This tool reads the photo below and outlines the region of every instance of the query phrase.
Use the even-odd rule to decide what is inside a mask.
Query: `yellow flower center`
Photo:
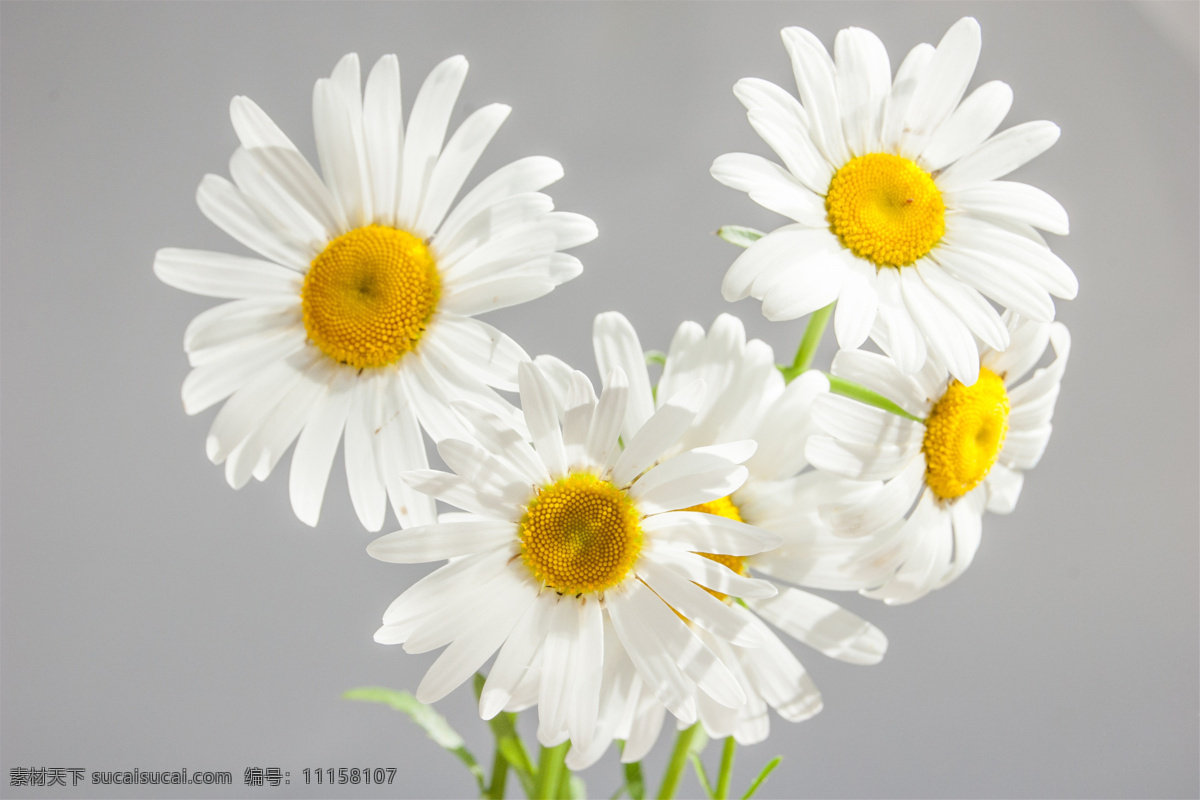
[[[409,233],[389,227],[372,225],[352,230],[332,240],[313,261],[301,289],[302,312],[308,338],[330,358],[357,368],[381,367],[393,364],[417,345],[435,309],[440,293],[440,282],[434,259],[423,241]]]
[[[941,500],[949,500],[962,496],[973,489],[985,478],[996,461],[1006,438],[1010,406],[1003,380],[989,369],[981,368],[978,380],[972,387],[953,380],[928,417],[922,449],[927,460],[926,483]]]
[[[929,253],[945,232],[945,207],[941,194],[930,175],[910,160],[892,154],[874,153],[853,158],[839,169],[831,180],[825,203],[830,229],[848,250],[879,267],[897,267],[909,265]]]
[[[690,507],[684,510],[706,513],[720,516],[740,522],[744,521],[740,515],[739,510],[728,495],[718,499]],[[725,554],[697,553],[705,558],[712,560],[725,566],[740,575],[746,576],[745,557]],[[728,596],[703,586],[700,587],[721,601],[729,601]]]
[[[535,577],[545,585],[565,595],[604,591],[617,585],[629,574],[637,560],[643,541],[638,511],[625,493],[613,485],[590,474],[580,473],[570,475],[538,490],[520,521],[519,534],[522,558]]]

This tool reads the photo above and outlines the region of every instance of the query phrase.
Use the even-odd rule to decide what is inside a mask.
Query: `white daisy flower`
[[[1040,323],[1005,314],[1012,344],[1004,351],[986,350],[979,356],[980,378],[970,387],[948,376],[946,369],[931,362],[915,376],[905,376],[890,358],[862,351],[840,351],[833,361],[832,373],[887,397],[920,421],[911,420],[838,395],[825,394],[813,404],[814,418],[826,435],[810,437],[805,454],[815,466],[846,477],[887,483],[866,502],[829,504],[824,513],[835,529],[851,535],[883,536],[874,558],[894,572],[876,587],[861,593],[893,603],[907,603],[953,581],[968,568],[980,544],[983,512],[1008,513],[1014,509],[1025,472],[1039,462],[1051,434],[1051,419],[1069,352],[1070,336],[1062,323]],[[1054,347],[1055,361],[1018,384],[1041,357],[1049,341]]]
[[[681,324],[672,340],[656,395],[652,392],[642,346],[632,325],[619,313],[605,313],[595,319],[594,342],[602,373],[628,375],[630,400],[624,430],[633,431],[650,419],[677,388],[699,380],[710,388],[692,424],[671,451],[754,438],[760,446],[746,464],[748,476],[743,486],[721,497],[688,509],[745,523],[779,537],[780,547],[754,555],[701,554],[748,578],[754,571],[804,587],[856,590],[875,585],[883,578],[877,567],[859,555],[872,541],[835,535],[819,518],[818,507],[835,499],[849,502],[870,492],[864,484],[808,469],[803,443],[814,429],[810,409],[815,399],[828,393],[829,383],[821,373],[808,372],[785,386],[769,346],[760,340],[747,341],[741,321],[729,315],[720,315],[707,333],[693,321]],[[883,657],[888,640],[879,629],[823,597],[780,583],[773,598],[743,598],[740,604],[724,593],[717,595],[746,626],[758,632],[763,644],[751,650],[725,641],[697,626],[696,633],[735,675],[748,702],[736,710],[699,697],[699,718],[710,738],[732,736],[743,745],[763,741],[769,733],[768,706],[789,722],[807,719],[822,709],[821,696],[805,669],[763,620],[828,656],[854,664],[875,664]],[[647,690],[629,662],[618,655],[606,663],[600,728],[593,745],[601,752],[612,738],[625,740],[623,761],[639,761],[656,739],[664,719],[663,708]],[[583,761],[598,757],[599,752],[577,755]]]
[[[560,164],[546,157],[530,157],[508,164],[479,183],[451,208],[465,180],[511,108],[495,103],[473,112],[445,142],[448,123],[469,65],[461,55],[445,60],[432,71],[416,97],[407,127],[403,125],[398,60],[391,54],[377,61],[362,92],[358,56],[349,54],[314,89],[314,128],[323,180],[282,131],[247,97],[232,99],[231,120],[242,145],[229,162],[233,181],[207,174],[196,192],[199,208],[217,226],[263,258],[172,248],[158,251],[153,269],[162,281],[195,294],[234,299],[197,316],[185,331],[185,349],[194,368],[183,383],[184,409],[193,415],[229,397],[211,426],[205,449],[235,489],[253,477],[264,480],[297,436],[289,480],[293,510],[304,523],[316,525],[337,446],[344,433],[346,470],[353,505],[364,527],[380,530],[389,500],[402,526],[434,521],[434,502],[401,483],[398,474],[428,465],[420,428],[437,440],[462,430],[446,404],[451,398],[470,397],[519,424],[519,416],[493,389],[515,390],[516,363],[529,358],[512,339],[472,316],[540,297],[581,272],[579,260],[559,252],[594,239],[596,226],[586,217],[553,211],[552,199],[538,191],[563,176]]]
[[[1049,323],[1056,313],[1051,296],[1069,299],[1077,294],[1077,280],[1068,266],[1051,252],[1035,228],[1066,235],[1069,219],[1059,203],[1039,188],[998,179],[1045,151],[1059,138],[1059,127],[1048,121],[1026,122],[991,136],[1010,108],[1013,91],[1001,81],[987,82],[963,100],[980,52],[980,30],[976,20],[966,17],[952,26],[936,48],[921,43],[907,55],[893,78],[887,52],[878,37],[864,29],[846,28],[837,35],[832,59],[815,35],[798,27],[781,31],[802,101],[767,80],[743,79],[734,89],[756,131],[783,161],[783,167],[756,155],[737,153],[718,156],[710,172],[720,183],[748,193],[756,203],[794,220],[751,245],[731,266],[723,281],[723,294],[730,302],[751,296],[761,300],[768,320],[796,319],[836,301],[835,330],[841,348],[856,349],[870,334],[908,375],[921,369],[929,349],[966,385],[975,383],[978,367],[976,337],[995,350],[1008,347],[1008,332],[986,297],[1026,317]]]
[[[438,452],[457,475],[424,469],[405,475],[411,486],[467,511],[447,516],[442,523],[396,532],[372,542],[367,551],[377,559],[405,564],[451,560],[405,592],[387,610],[375,639],[416,654],[449,645],[427,672],[415,695],[424,702],[437,701],[472,675],[500,648],[481,694],[480,716],[539,705],[538,741],[549,747],[570,739],[576,751],[590,752],[600,712],[602,678],[615,650],[625,654],[650,695],[689,725],[696,720],[700,701],[738,709],[747,700],[738,680],[680,617],[721,639],[752,646],[761,639],[741,614],[715,599],[711,592],[763,599],[776,593],[771,584],[743,576],[696,552],[748,557],[778,544],[778,536],[729,519],[680,510],[728,495],[742,484],[755,443],[743,441],[688,451],[658,463],[694,420],[705,388],[698,381],[678,392],[618,445],[629,390],[623,375],[615,370],[598,400],[583,373],[571,373],[568,393],[556,392],[532,362],[519,365],[520,396],[533,445],[497,417],[471,403],[456,403],[476,443],[455,439],[441,440]]]

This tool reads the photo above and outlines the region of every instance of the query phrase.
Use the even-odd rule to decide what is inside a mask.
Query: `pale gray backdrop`
[[[225,173],[235,142],[226,111],[233,94],[253,96],[312,157],[311,85],[351,50],[369,67],[383,53],[399,54],[406,104],[436,62],[462,52],[472,64],[456,119],[491,101],[515,108],[471,180],[521,155],[548,154],[564,163],[567,177],[551,191],[559,207],[595,218],[601,237],[580,250],[585,275],[538,302],[489,316],[532,353],[553,352],[594,374],[589,331],[594,314],[613,308],[631,317],[648,347],[664,347],[678,322],[736,312],[752,332],[790,354],[803,323],[767,324],[755,303],[725,304],[719,281],[737,251],[711,234],[723,222],[775,227],[780,220],[707,176],[712,158],[727,151],[766,152],[730,91],[737,78],[756,75],[793,88],[778,29],[802,24],[831,44],[837,29],[855,24],[879,32],[896,63],[918,41],[935,41],[962,14],[979,18],[985,42],[975,81],[1007,80],[1016,93],[1008,124],[1048,117],[1064,129],[1060,143],[1017,175],[1055,194],[1071,213],[1072,233],[1051,243],[1080,276],[1079,299],[1058,306],[1075,339],[1049,449],[1011,517],[988,517],[977,563],[959,582],[909,607],[890,608],[853,596],[838,599],[884,628],[892,646],[881,666],[853,667],[800,653],[825,695],[825,712],[801,726],[775,722],[769,742],[739,751],[735,789],[775,753],[786,757],[762,796],[1197,796],[1197,251],[1197,6],[1104,3],[770,4],[145,4],[5,3],[1,6],[2,212],[2,656],[0,792],[10,797],[471,796],[466,772],[394,711],[339,699],[344,689],[367,684],[413,689],[432,659],[372,643],[381,610],[423,572],[371,561],[338,464],[318,529],[300,525],[289,510],[285,462],[270,481],[233,493],[202,452],[213,411],[188,419],[179,406],[184,325],[213,302],[162,286],[150,272],[155,250],[166,245],[240,251],[196,210],[192,193],[204,172]],[[9,770],[20,767],[232,770],[232,789],[10,789]],[[303,787],[303,768],[397,766],[393,787]],[[489,739],[464,688],[438,705],[486,761]],[[290,770],[289,787],[254,789],[240,785],[245,767]],[[586,774],[593,795],[606,798],[618,785],[612,755]],[[656,779],[670,744],[661,741],[647,761]],[[690,775],[682,794],[700,793]]]

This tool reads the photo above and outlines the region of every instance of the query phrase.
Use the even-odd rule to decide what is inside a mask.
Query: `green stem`
[[[487,800],[503,800],[505,796],[508,770],[508,759],[504,756],[498,741],[494,757],[491,781],[486,794]]]
[[[736,740],[730,735],[725,740],[722,752],[721,764],[715,791],[715,800],[727,800],[732,774],[732,769],[736,747]]]
[[[806,371],[810,367],[826,328],[834,307],[835,302],[816,311],[811,315],[804,334],[799,345],[792,366],[780,368],[786,381],[790,383],[794,378]]]
[[[700,724],[696,723],[688,728],[680,731],[665,774],[657,796],[661,800],[671,800],[676,792],[690,752],[692,740],[700,729]]]
[[[535,790],[535,800],[553,800],[559,796],[561,776],[565,769],[565,757],[570,745],[569,741],[553,747],[542,747],[540,753]]]
[[[924,423],[923,419],[913,415],[886,397],[858,384],[836,376],[829,374],[827,376],[830,382],[830,392],[847,397],[913,421]]]
[[[633,800],[644,800],[645,794],[645,784],[640,762],[632,762],[624,764],[625,788]]]

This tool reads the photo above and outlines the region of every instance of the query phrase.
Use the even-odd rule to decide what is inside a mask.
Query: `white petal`
[[[563,413],[562,435],[568,465],[573,469],[587,466],[587,439],[597,401],[592,384],[582,372],[573,371]]]
[[[763,299],[763,313],[769,320],[776,321],[795,319],[818,310],[835,301],[840,293],[848,272],[840,253],[820,253],[794,265],[785,278],[768,290]]]
[[[991,81],[980,86],[959,105],[945,122],[940,125],[918,159],[928,170],[935,171],[940,170],[977,148],[994,132],[1010,109],[1013,97],[1012,88],[1000,81]]]
[[[369,376],[364,373],[354,390],[354,395],[346,421],[345,431],[344,456],[348,487],[352,503],[359,520],[368,531],[376,532],[382,527],[387,507],[387,494],[374,445],[375,420],[379,417],[378,403],[379,375]]]
[[[553,159],[542,156],[530,156],[510,163],[494,172],[471,189],[447,216],[438,232],[439,239],[445,240],[453,237],[460,226],[466,223],[491,206],[511,196],[528,193],[535,193],[563,177],[562,165]]]
[[[748,524],[709,513],[689,511],[677,511],[647,517],[641,522],[642,531],[651,535],[656,545],[679,548],[691,552],[715,553],[742,556],[752,555],[772,549],[780,544],[780,538],[775,534]]]
[[[1054,319],[1054,304],[1048,292],[1034,278],[1031,272],[986,250],[965,247],[943,239],[939,245],[936,255],[937,262],[949,275],[962,281],[1004,306],[1026,317],[1043,322],[1048,322]]]
[[[912,378],[902,373],[896,364],[885,357],[870,352],[841,350],[835,355],[831,369],[833,374],[859,384],[891,400],[916,417],[924,417],[928,412],[931,401]]]
[[[842,115],[842,123],[849,151],[855,156],[874,151],[878,148],[883,103],[890,90],[892,77],[890,63],[885,46],[876,35],[864,29],[851,27],[839,31],[835,40],[836,82],[839,109]]]
[[[593,322],[593,343],[596,360],[601,374],[606,375],[615,369],[620,369],[628,381],[627,402],[622,434],[629,441],[654,413],[655,407],[644,352],[635,330],[630,322],[618,312],[607,312],[598,315]]]
[[[746,465],[754,478],[773,480],[791,477],[808,464],[804,456],[804,441],[813,431],[810,409],[814,400],[829,392],[829,383],[825,375],[815,370],[810,370],[794,379],[768,409],[763,412],[753,437],[759,442],[759,448]]]
[[[300,435],[293,455],[289,481],[289,492],[294,513],[302,522],[315,527],[318,520],[332,463],[344,428],[357,378],[353,371],[344,369],[338,371],[323,397],[319,400]]]
[[[786,588],[773,598],[752,601],[749,606],[765,619],[797,639],[829,657],[853,664],[875,664],[882,660],[887,648],[887,638],[878,628],[830,601],[809,593],[790,588]]]
[[[402,527],[432,523],[436,518],[435,499],[413,489],[400,477],[405,470],[425,469],[429,465],[417,417],[402,376],[397,376],[381,385],[381,417],[377,420],[373,429],[377,456],[391,506]]]
[[[873,285],[874,277],[873,271],[851,270],[847,276],[840,290],[835,311],[835,331],[839,347],[843,349],[857,349],[867,337],[875,320],[878,308],[879,299]]]
[[[372,204],[376,219],[381,225],[394,226],[400,163],[403,146],[403,118],[398,57],[388,54],[378,60],[368,76],[363,101],[363,133],[365,154],[371,182]]]
[[[1060,137],[1060,129],[1054,123],[1047,121],[1031,121],[1010,128],[992,137],[979,147],[941,172],[935,181],[942,192],[953,193],[1002,177],[1028,162],[1052,146]]]
[[[437,230],[452,202],[484,150],[511,111],[511,107],[501,104],[491,104],[476,111],[464,121],[445,146],[432,173],[420,214],[413,228],[418,235],[427,236]]]
[[[952,374],[967,385],[973,385],[977,379],[979,367],[979,353],[973,336],[968,328],[930,291],[918,273],[912,270],[902,270],[900,283],[906,307],[926,338],[930,348]]]
[[[908,464],[914,455],[914,448],[883,444],[867,445],[835,440],[824,436],[811,436],[807,442],[805,450],[808,460],[816,467],[840,475],[858,480],[885,480],[899,474]]]
[[[966,247],[985,251],[1000,259],[1011,262],[1016,269],[1026,270],[1041,286],[1054,295],[1066,299],[1074,299],[1078,290],[1078,281],[1069,267],[1046,247],[988,222],[967,217],[961,217],[954,220],[954,240]]]
[[[717,157],[709,171],[715,179],[722,184],[748,193],[751,200],[768,209],[811,227],[822,227],[825,223],[825,211],[822,198],[802,184],[788,171],[760,156],[741,153],[731,153]]]
[[[628,398],[628,380],[624,371],[616,366],[608,374],[589,427],[586,443],[586,455],[588,463],[602,472],[606,471],[614,465],[619,449],[619,439],[626,414],[626,406]]]
[[[935,48],[927,43],[922,43],[913,48],[906,56],[897,70],[889,95],[884,103],[881,142],[886,152],[898,153],[900,140],[904,131],[906,114],[914,93],[935,53]]]
[[[905,447],[921,443],[926,429],[921,424],[847,397],[826,393],[814,399],[812,406],[812,414],[816,423],[827,434],[841,440],[865,445],[882,444]]]
[[[981,46],[980,27],[973,18],[966,17],[954,24],[943,37],[915,89],[906,113],[906,129],[902,142],[905,151],[914,154],[921,153],[939,125],[946,119],[959,103],[975,70]]]
[[[556,405],[550,386],[537,368],[530,362],[523,362],[518,367],[521,399],[524,414],[534,446],[552,478],[565,475],[568,467]]]
[[[505,503],[502,498],[477,492],[470,483],[457,475],[431,470],[413,470],[402,474],[402,479],[414,489],[472,513],[491,519],[496,519],[514,522],[521,517],[521,509]]]
[[[834,79],[835,68],[832,60],[819,40],[810,32],[802,28],[793,27],[782,30],[781,34],[790,58],[801,101],[809,114],[811,131],[818,147],[831,164],[840,165],[849,160],[851,154],[847,148],[841,125],[841,116]]]
[[[722,705],[736,709],[745,703],[745,695],[735,678],[668,605],[638,581],[629,581],[628,595],[630,604],[660,648],[671,654],[682,672],[695,683],[697,687]]]
[[[361,111],[356,119],[347,98],[331,79],[321,79],[314,85],[313,104],[314,130],[320,163],[325,180],[350,226],[355,229],[369,223],[372,216],[366,170],[366,157],[362,151],[361,130]],[[356,87],[354,97],[360,97]]]
[[[734,302],[752,294],[760,298],[768,286],[787,274],[793,266],[817,254],[833,251],[837,246],[837,240],[826,230],[811,230],[798,225],[781,228],[768,234],[745,250],[732,264],[723,279],[722,294],[727,301]],[[766,276],[776,276],[770,280]]]
[[[764,639],[760,631],[747,624],[744,618],[733,612],[730,607],[693,583],[680,576],[672,570],[649,560],[641,560],[637,567],[637,574],[647,585],[667,603],[686,617],[689,622],[741,647],[760,647]]]
[[[629,581],[627,591],[606,593],[606,605],[616,633],[642,680],[659,701],[678,718],[690,722],[695,722],[696,712],[692,686],[681,672],[674,654],[667,651],[662,642],[646,625],[630,596],[641,587],[637,581]]]
[[[430,336],[427,343],[431,357],[439,359],[449,368],[468,371],[487,384],[505,391],[517,391],[516,372],[518,363],[531,360],[524,350],[512,339],[492,326],[472,318],[443,313],[436,320],[436,337]]]
[[[531,667],[544,641],[550,618],[558,602],[557,596],[551,592],[543,592],[537,596],[535,603],[528,608],[503,644],[489,673],[480,697],[480,717],[488,721],[496,716],[511,700],[521,679]]]
[[[230,159],[230,175],[248,200],[263,216],[268,216],[275,220],[297,240],[304,243],[308,251],[315,255],[323,250],[327,241],[342,231],[322,221],[306,206],[313,202],[312,198],[301,194],[302,200],[294,196],[306,190],[304,184],[290,187],[283,184],[284,180],[300,181],[295,172],[303,174],[302,157],[290,150],[260,148],[252,150],[238,148]],[[314,201],[318,208],[315,213],[320,214],[319,201]],[[326,192],[322,192],[328,201],[333,202]]]
[[[376,539],[368,545],[367,552],[373,558],[392,563],[424,563],[486,551],[505,544],[510,544],[516,539],[516,530],[512,524],[490,520],[477,520],[421,526],[395,532]]]
[[[261,341],[275,332],[287,329],[301,330],[303,325],[300,306],[294,297],[269,296],[264,298],[249,298],[222,304],[201,313],[190,322],[184,332],[184,349],[192,366],[223,360]]]
[[[198,366],[191,370],[184,380],[181,393],[185,412],[190,415],[198,413],[227,397],[251,381],[259,372],[275,362],[285,359],[305,346],[302,332],[291,329],[281,329],[256,342],[253,347],[247,348],[220,360]]]
[[[197,190],[196,199],[199,208],[206,217],[229,235],[250,249],[276,262],[302,272],[307,270],[312,257],[308,247],[297,241],[276,222],[272,222],[263,218],[252,208],[240,190],[226,179],[210,174],[203,178]]]
[[[971,332],[991,348],[1005,349],[1009,343],[1009,333],[1000,316],[977,290],[963,282],[949,276],[940,266],[930,259],[922,259],[914,267],[931,292],[964,323]]]
[[[156,254],[154,268],[155,275],[168,285],[199,295],[223,298],[238,298],[284,296],[298,296],[303,282],[303,276],[288,268],[257,259],[232,255],[219,252],[173,248],[162,248]]]
[[[993,513],[1002,514],[1011,513],[1015,508],[1023,483],[1023,471],[1012,469],[998,462],[991,469],[986,480],[987,492],[987,510]]]
[[[702,381],[696,381],[678,392],[670,398],[648,419],[626,444],[613,469],[613,482],[619,486],[627,485],[657,460],[667,449],[677,442],[695,418],[704,397],[705,387]]]
[[[436,66],[429,74],[418,93],[411,112],[402,156],[401,179],[396,218],[398,227],[409,229],[413,227],[421,211],[427,187],[443,143],[449,120],[468,70],[467,60],[460,54],[447,59]]]
[[[776,595],[777,590],[770,582],[745,577],[734,572],[724,565],[696,554],[667,546],[660,546],[651,541],[643,550],[643,558],[651,558],[683,575],[694,582],[726,595],[744,598],[768,597]]]
[[[697,455],[693,450],[674,457],[653,469],[632,485],[629,494],[643,514],[656,514],[710,502],[732,494],[745,482],[748,472],[745,468],[720,458],[703,457],[689,458]]]

